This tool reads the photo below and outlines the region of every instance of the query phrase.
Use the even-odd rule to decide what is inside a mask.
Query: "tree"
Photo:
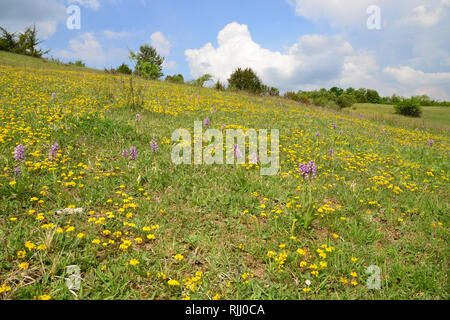
[[[0,38],[0,50],[8,51],[11,52],[15,52],[17,48],[17,42],[16,37],[17,37],[15,33],[10,33],[5,29],[2,27],[0,27],[2,34]]]
[[[0,50],[3,50],[16,53],[39,58],[50,51],[43,51],[36,47],[43,41],[38,39],[37,35],[37,31],[35,26],[31,27],[27,27],[24,32],[17,35],[14,33],[10,33],[4,28],[0,27],[2,34],[0,38]]]
[[[361,88],[355,91],[355,97],[358,103],[365,103],[367,102],[366,95],[366,89],[362,88]]]
[[[256,74],[251,68],[242,69],[238,67],[230,76],[228,80],[230,87],[235,89],[248,91],[252,93],[260,94],[263,89],[263,85],[261,81]]]
[[[380,97],[377,91],[372,89],[368,89],[366,92],[366,99],[368,103],[372,103],[375,104],[380,103],[381,98]]]
[[[397,104],[401,101],[401,97],[400,97],[394,93],[391,98],[390,101],[391,99],[391,103],[396,104]]]
[[[427,106],[431,105],[431,101],[430,97],[429,97],[426,95],[421,95],[416,97],[418,101],[421,106]]]
[[[162,65],[165,59],[157,53],[156,49],[148,45],[144,45],[140,47],[139,52],[135,53],[130,50],[130,60],[136,61],[135,73],[141,76],[151,79],[158,79],[163,76],[162,69]]]
[[[344,90],[340,88],[336,87],[333,87],[328,91],[333,94],[337,97],[338,97],[345,92],[344,91]]]
[[[355,96],[345,93],[341,95],[340,95],[337,100],[336,102],[340,109],[351,107],[356,101]]]
[[[49,52],[49,50],[44,52],[36,47],[43,42],[37,38],[37,31],[34,25],[33,28],[29,27],[22,33],[19,34],[17,45],[17,49],[18,53],[40,58],[43,55]]]
[[[127,64],[123,63],[117,68],[117,70],[116,71],[123,74],[128,74],[129,76],[132,72],[132,71],[128,66]]]
[[[356,90],[354,88],[350,87],[346,89],[345,92],[346,93],[352,95],[354,95]]]

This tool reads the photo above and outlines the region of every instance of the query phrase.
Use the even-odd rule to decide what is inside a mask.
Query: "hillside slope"
[[[1,154],[0,200],[0,297],[8,299],[31,299],[36,298],[75,299],[66,286],[67,266],[78,265],[82,276],[81,289],[73,291],[82,299],[448,299],[448,218],[450,137],[446,129],[391,124],[319,108],[308,108],[280,98],[264,98],[140,79],[130,82],[129,76],[114,76],[72,67],[60,67],[37,61],[21,64],[20,57],[5,58],[2,53],[0,60],[0,147]],[[189,130],[193,141],[194,120],[203,122],[208,117],[209,127],[225,133],[227,129],[279,129],[279,173],[262,177],[259,163],[254,165],[246,157],[246,164],[174,164],[171,159],[172,133],[181,127]],[[313,161],[318,171],[314,179],[303,178],[298,172],[299,164]],[[377,275],[365,272],[370,265],[378,266],[381,289],[368,289]]]

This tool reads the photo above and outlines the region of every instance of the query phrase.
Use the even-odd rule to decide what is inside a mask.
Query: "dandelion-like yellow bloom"
[[[131,259],[129,262],[129,264],[135,266],[133,265],[138,265],[140,262],[136,259]]]
[[[177,280],[171,279],[167,281],[168,285],[173,286],[179,286],[180,284]]]
[[[27,262],[23,262],[19,264],[19,268],[23,270],[24,270],[28,269],[29,265],[29,263]]]
[[[184,259],[183,255],[179,254],[176,254],[174,257],[174,259],[178,261],[182,261]]]

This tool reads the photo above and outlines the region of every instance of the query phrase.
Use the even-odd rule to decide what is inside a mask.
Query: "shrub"
[[[117,72],[117,70],[113,68],[111,68],[109,69],[105,67],[104,70],[105,73],[110,74],[116,74]]]
[[[216,90],[223,91],[226,89],[224,84],[222,84],[219,80],[215,83],[214,87]]]
[[[313,103],[317,106],[319,106],[324,107],[328,105],[328,99],[326,97],[322,96],[316,96],[318,97],[314,98]]]
[[[328,102],[327,107],[331,109],[338,110],[341,108],[339,106],[335,101],[331,100],[329,101]]]
[[[419,101],[414,98],[410,98],[412,99],[405,99],[394,106],[396,113],[399,114],[407,116],[416,117],[420,117],[422,112]]]
[[[64,65],[64,62],[63,62],[57,58],[56,58],[52,56],[47,60],[53,63],[60,64],[60,65]]]
[[[81,67],[85,67],[85,63],[82,62],[82,60],[77,60],[74,62],[70,62],[67,64],[76,66]]]
[[[190,81],[191,84],[195,86],[202,87],[208,82],[212,80],[213,76],[209,74],[204,74],[197,79]]]
[[[262,93],[263,88],[263,84],[254,71],[250,68],[242,69],[238,68],[231,74],[228,80],[230,87],[240,90],[244,90],[253,93],[258,94]]]
[[[166,76],[165,81],[171,82],[174,83],[184,83],[184,78],[182,74],[176,74],[178,75],[174,75],[170,76],[171,75]]]
[[[336,102],[340,109],[351,107],[356,101],[356,100],[353,95],[352,95],[345,93],[343,94],[342,94],[338,97]]]
[[[306,94],[302,93],[301,94],[297,94],[298,98],[298,101],[303,104],[307,105],[311,104],[310,100]]]
[[[295,101],[299,101],[299,97],[296,93],[291,91],[287,91],[284,95],[284,98],[290,99]]]
[[[273,96],[279,96],[279,90],[275,87],[271,87],[268,91],[268,95]]]
[[[123,63],[115,70],[118,72],[124,74],[128,74],[128,75],[132,74],[132,70],[129,68],[127,64]]]

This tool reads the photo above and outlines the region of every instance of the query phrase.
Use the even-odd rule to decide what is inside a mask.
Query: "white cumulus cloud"
[[[87,32],[69,41],[70,50],[56,50],[56,56],[68,60],[72,60],[79,59],[87,63],[88,66],[100,68],[107,66],[108,63],[119,61],[126,61],[128,53],[126,50],[112,47],[105,51],[103,47],[96,38],[93,32]]]
[[[419,85],[441,84],[445,84],[450,85],[450,72],[446,72],[426,73],[420,70],[416,70],[408,66],[402,66],[397,68],[393,67],[387,67],[383,69],[383,72],[395,78],[399,83],[408,85],[421,84]]]
[[[163,66],[164,69],[167,69],[172,70],[177,68],[178,66],[176,62],[174,61],[164,61]]]
[[[79,4],[83,6],[91,9],[96,10],[100,9],[101,5],[99,1],[100,0],[68,0],[69,5],[70,4],[72,3]]]
[[[266,84],[289,90],[299,90],[301,85],[304,88],[320,87],[333,82],[340,82],[355,86],[355,82],[363,80],[372,80],[371,72],[378,72],[378,67],[374,59],[367,52],[356,52],[350,44],[341,36],[307,35],[303,36],[285,52],[273,51],[264,48],[254,42],[248,29],[247,25],[234,22],[227,25],[218,35],[218,47],[214,48],[212,44],[208,43],[199,49],[190,49],[185,51],[185,55],[189,64],[191,75],[196,78],[207,72],[224,82],[237,67],[251,67]]]
[[[435,25],[443,18],[444,14],[444,9],[440,8],[433,10],[424,6],[425,5],[421,5],[413,9],[414,14],[408,18],[412,23],[416,23],[423,27],[431,27]]]
[[[65,6],[56,0],[35,0],[31,1],[27,0],[0,0],[0,26],[4,27],[10,32],[23,32],[25,28],[30,26],[35,25],[38,32],[38,36],[45,39],[53,35],[56,31],[58,23],[65,21],[67,17]]]
[[[153,33],[150,37],[151,42],[151,46],[155,48],[158,53],[159,54],[163,56],[167,56],[170,54],[171,46],[172,46],[170,42],[164,36],[161,32],[158,31]]]
[[[129,36],[129,32],[124,31],[116,32],[109,30],[105,30],[104,32],[105,36],[109,39],[115,39],[127,37]]]

